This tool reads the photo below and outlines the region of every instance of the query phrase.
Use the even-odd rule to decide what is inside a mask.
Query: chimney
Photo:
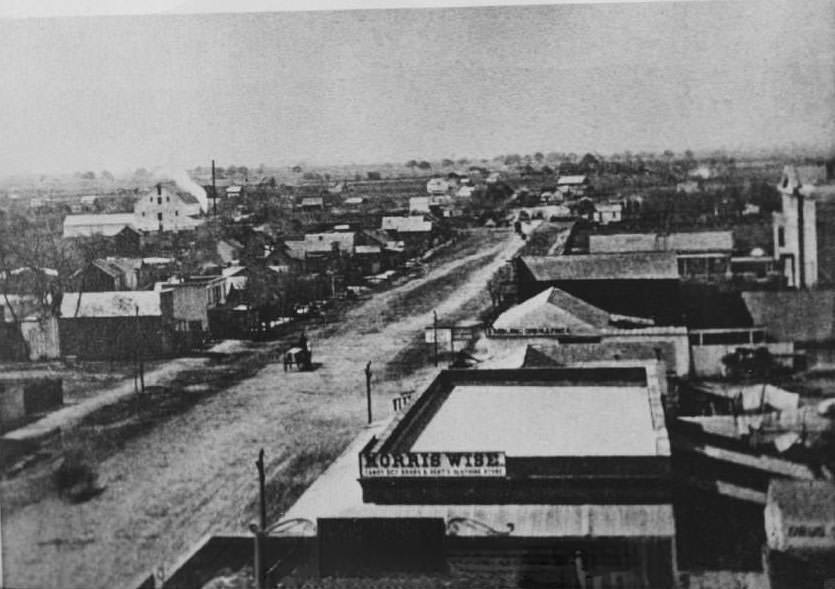
[[[158,182],[156,186],[157,190],[157,194],[160,195],[161,195],[161,184],[159,183]]]

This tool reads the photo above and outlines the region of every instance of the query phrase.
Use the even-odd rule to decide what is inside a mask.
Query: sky
[[[371,163],[556,151],[583,152],[744,149],[798,146],[819,149],[835,148],[835,0],[785,1],[670,2],[294,12],[264,12],[277,4],[250,0],[242,13],[221,13],[230,7],[219,0],[198,6],[193,2],[142,4],[164,14],[137,15],[135,3],[112,3],[127,16],[66,16],[58,4],[0,3],[0,174],[108,169],[117,172],[142,167],[207,165],[213,157],[222,165]],[[82,14],[95,14],[94,1],[76,3]]]

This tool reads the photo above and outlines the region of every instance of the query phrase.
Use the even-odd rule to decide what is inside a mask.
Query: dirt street
[[[100,465],[100,482],[107,487],[103,494],[85,503],[72,505],[50,494],[45,499],[2,514],[3,586],[19,588],[61,587],[66,588],[121,587],[156,569],[163,573],[185,551],[207,533],[227,532],[244,533],[249,522],[254,521],[257,478],[254,462],[260,447],[266,450],[273,519],[277,519],[288,498],[295,497],[366,424],[364,366],[372,361],[375,420],[391,416],[391,397],[401,391],[419,389],[436,371],[430,364],[401,375],[385,367],[432,321],[431,307],[442,317],[455,313],[483,291],[487,278],[523,244],[515,234],[506,233],[485,250],[444,263],[423,277],[375,296],[350,312],[340,326],[326,326],[308,332],[315,363],[322,365],[313,372],[286,372],[280,362],[271,363],[254,376],[209,397],[127,442],[123,449]],[[466,270],[470,272],[461,286],[439,299],[431,287],[416,291],[427,300],[409,307],[418,310],[399,317],[396,301],[408,300],[411,291]]]

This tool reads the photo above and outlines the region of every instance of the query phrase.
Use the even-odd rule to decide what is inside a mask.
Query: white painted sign
[[[371,454],[361,454],[360,459],[360,475],[364,478],[401,478],[414,477],[421,478],[444,477],[506,477],[505,456],[504,452],[415,452],[394,454],[385,453]]]

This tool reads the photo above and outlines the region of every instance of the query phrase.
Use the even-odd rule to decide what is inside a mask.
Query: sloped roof
[[[596,254],[540,257],[521,257],[521,262],[526,266],[537,281],[574,280],[605,280],[609,279],[636,280],[675,280],[679,278],[677,262],[675,252],[644,252],[642,253]]]
[[[688,252],[729,251],[733,249],[733,235],[731,231],[709,231],[705,232],[675,233],[665,236],[654,233],[646,233],[595,235],[589,237],[589,253],[647,252],[662,251]]]
[[[533,297],[505,311],[492,323],[495,329],[521,329],[534,328],[555,329],[564,328],[573,333],[593,333],[609,324],[609,313],[594,306],[566,292],[554,287],[550,287]]]
[[[111,291],[102,292],[64,293],[61,303],[61,317],[66,318],[82,317],[86,318],[117,317],[132,317],[137,315],[137,306],[139,316],[161,316],[160,293],[156,291]],[[81,301],[77,315],[76,313],[79,297]]]
[[[91,214],[69,215],[65,217],[63,227],[65,236],[88,236],[94,234],[100,234],[109,237],[117,234],[127,227],[136,228],[136,223],[134,213],[118,213],[116,214]]]
[[[802,342],[825,341],[835,339],[835,290],[820,290],[816,291],[754,291],[742,293],[742,298],[755,325],[764,325],[769,335],[777,340]]]

